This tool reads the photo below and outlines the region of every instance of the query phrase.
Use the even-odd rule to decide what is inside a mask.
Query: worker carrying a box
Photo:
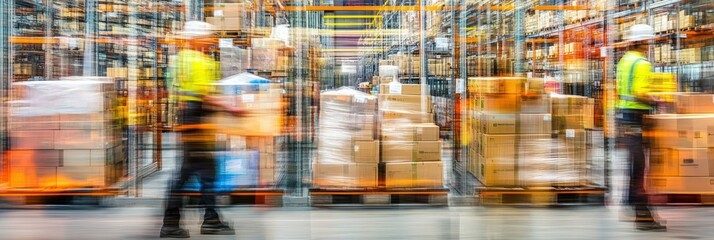
[[[619,129],[618,134],[618,140],[622,145],[626,146],[629,153],[630,172],[628,198],[628,205],[634,206],[636,226],[638,230],[651,231],[666,231],[666,227],[657,221],[650,208],[644,186],[645,170],[645,156],[643,148],[642,126],[643,116],[650,113],[654,101],[648,96],[652,66],[645,57],[649,47],[648,42],[654,38],[654,30],[650,25],[639,24],[631,27],[626,40],[630,45],[630,50],[622,57],[617,66],[617,87],[618,99],[616,105],[617,111],[616,118]]]
[[[215,132],[212,126],[204,120],[209,114],[209,110],[220,110],[229,112],[238,115],[243,113],[240,109],[225,105],[211,95],[213,91],[212,83],[219,79],[219,64],[205,53],[215,44],[215,39],[211,37],[213,26],[207,23],[198,21],[188,21],[177,37],[185,40],[185,49],[180,51],[172,63],[173,79],[171,85],[180,104],[180,125],[177,129],[184,156],[179,172],[173,179],[170,184],[163,225],[160,232],[160,237],[181,238],[189,237],[188,231],[180,227],[180,213],[183,203],[181,193],[191,177],[196,175],[201,185],[201,202],[206,208],[200,234],[234,235],[235,231],[220,220],[220,216],[215,207],[215,184],[217,172],[217,164],[214,156],[215,148]]]

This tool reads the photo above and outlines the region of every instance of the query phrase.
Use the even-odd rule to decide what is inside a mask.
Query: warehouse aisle
[[[200,236],[198,228],[200,212],[194,209],[188,210],[184,222],[195,239],[484,239],[706,239],[711,237],[710,224],[714,218],[714,208],[699,208],[679,207],[662,209],[659,214],[668,219],[669,232],[663,233],[636,232],[631,223],[618,221],[619,214],[616,208],[595,207],[591,208],[538,209],[528,208],[457,208],[410,209],[336,210],[287,208],[283,209],[239,208],[224,209],[225,218],[233,222],[238,232],[238,236]],[[0,210],[0,225],[1,239],[155,239],[160,225],[160,210],[155,208],[110,208],[104,209],[69,210]],[[38,228],[37,223],[42,223],[42,228]]]

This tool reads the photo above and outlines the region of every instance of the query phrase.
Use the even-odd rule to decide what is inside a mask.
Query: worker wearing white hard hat
[[[217,172],[217,162],[212,153],[216,151],[215,140],[215,132],[210,128],[210,124],[204,122],[210,111],[219,110],[240,114],[240,110],[223,104],[212,96],[215,91],[212,84],[220,78],[219,65],[212,57],[207,54],[216,44],[216,40],[213,36],[213,25],[199,21],[187,21],[182,31],[176,32],[176,37],[185,40],[185,45],[172,62],[171,87],[173,88],[172,97],[176,97],[180,105],[178,130],[183,156],[178,173],[174,175],[169,188],[169,193],[162,227],[160,233],[161,238],[189,238],[189,232],[180,226],[181,210],[183,206],[183,197],[181,193],[187,185],[191,177],[196,176],[200,185],[201,201],[206,208],[200,234],[229,235],[234,235],[235,231],[221,220],[215,205],[215,188]]]
[[[664,224],[657,219],[649,205],[648,197],[644,187],[646,162],[642,133],[643,117],[653,110],[653,99],[648,95],[651,86],[650,77],[652,73],[652,65],[646,58],[650,42],[655,39],[654,29],[650,25],[639,24],[632,26],[625,38],[629,49],[617,64],[617,87],[618,99],[616,105],[617,112],[616,117],[618,128],[618,142],[628,150],[629,156],[629,186],[627,204],[634,208],[634,218],[637,229],[645,231],[666,231]]]

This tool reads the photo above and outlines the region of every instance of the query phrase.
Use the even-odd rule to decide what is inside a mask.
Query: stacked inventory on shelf
[[[396,82],[380,85],[379,103],[380,121],[380,134],[382,142],[381,160],[385,167],[385,188],[443,188],[442,143],[439,139],[439,127],[433,123],[434,115],[432,111],[431,97],[427,95],[422,95],[422,84],[403,84]]]
[[[694,194],[714,192],[714,185],[712,181],[714,174],[714,141],[712,137],[714,133],[714,94],[681,93],[675,95],[676,113],[649,115],[645,117],[645,127],[644,135],[650,144],[649,159],[649,171],[647,181],[649,190],[654,193],[667,194],[690,193]]]
[[[487,187],[509,187],[520,186],[524,187],[545,186],[582,186],[587,184],[588,177],[585,173],[587,169],[585,158],[586,148],[584,118],[592,118],[591,107],[586,106],[589,101],[577,101],[582,97],[545,94],[543,79],[530,79],[514,77],[499,77],[497,78],[469,78],[470,108],[469,112],[471,121],[470,132],[472,139],[469,149],[470,161],[467,169]]]
[[[13,84],[12,94],[15,100],[9,102],[10,109],[8,121],[10,142],[10,148],[8,156],[10,172],[9,187],[13,189],[30,189],[105,188],[117,183],[124,174],[126,163],[121,137],[120,128],[114,124],[115,116],[116,94],[113,83],[104,79],[76,77],[57,81],[42,81],[17,83]]]
[[[336,90],[321,92],[319,121],[317,158],[313,163],[313,185],[323,188],[335,187],[342,188],[378,188],[378,169],[380,146],[380,141],[375,139],[377,101],[375,97],[350,88],[341,88]]]

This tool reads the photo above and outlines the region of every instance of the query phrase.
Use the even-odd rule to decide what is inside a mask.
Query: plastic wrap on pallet
[[[344,87],[339,89],[330,91],[326,91],[321,94],[321,107],[319,119],[318,138],[318,154],[317,161],[320,163],[377,163],[379,158],[379,142],[375,140],[374,135],[376,123],[376,97],[369,95],[351,88]]]
[[[250,68],[251,56],[250,50],[234,47],[228,48],[220,48],[220,58],[221,72],[223,77],[227,77],[244,72]]]
[[[106,106],[100,103],[110,103],[105,99],[111,97],[113,93],[113,84],[105,78],[94,78],[88,79],[80,77],[76,78],[67,78],[67,80],[53,81],[29,81],[12,84],[13,100],[8,102],[11,110],[10,116],[27,117],[55,115],[56,114],[89,114],[103,112]]]

